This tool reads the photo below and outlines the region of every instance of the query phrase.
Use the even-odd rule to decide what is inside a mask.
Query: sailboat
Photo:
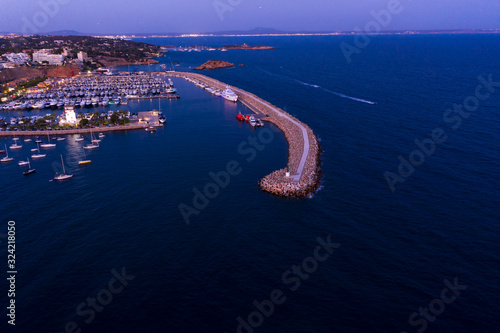
[[[84,157],[85,159],[78,162],[79,165],[86,165],[91,163],[91,160],[87,160],[86,157],[85,150],[84,153]]]
[[[56,144],[51,144],[50,142],[50,138],[48,133],[47,132],[48,141],[49,142],[45,144],[41,144],[40,147],[45,148],[51,148],[56,147]]]
[[[83,148],[87,150],[95,149],[99,148],[99,144],[100,140],[95,140],[92,133],[92,129],[91,131],[91,144],[84,146]]]
[[[77,142],[80,142],[84,140],[84,137],[82,136],[80,136],[74,140]]]
[[[17,142],[19,139],[20,138],[15,138],[13,139],[15,143],[12,145],[10,147],[11,151],[13,149],[21,149],[22,147],[22,145],[18,145]]]
[[[37,170],[31,168],[30,162],[28,157],[27,162],[28,162],[28,166],[29,166],[27,170],[23,171],[23,175],[28,175],[33,173]]]
[[[29,164],[29,162],[27,161],[22,160],[18,162],[19,167],[20,166],[24,166]]]
[[[94,143],[99,143],[101,140],[95,138],[92,132],[92,129],[91,131],[91,142]]]
[[[33,160],[34,159],[38,159],[46,157],[46,154],[40,154],[39,151],[39,145],[40,147],[39,143],[37,143],[38,149],[36,151],[39,153],[32,155]]]
[[[65,169],[62,154],[61,155],[61,160],[63,169],[63,173],[55,176],[54,179],[59,181],[61,180],[65,180],[73,177],[72,173],[71,175],[69,175],[65,174]]]
[[[6,157],[2,158],[0,161],[3,162],[10,162],[14,160],[13,158],[8,156],[8,153],[6,145],[5,146]]]

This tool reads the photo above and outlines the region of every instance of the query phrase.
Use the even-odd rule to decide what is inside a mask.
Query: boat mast
[[[65,169],[62,155],[61,153],[60,157],[61,155],[61,159],[63,170],[63,174],[65,174]]]

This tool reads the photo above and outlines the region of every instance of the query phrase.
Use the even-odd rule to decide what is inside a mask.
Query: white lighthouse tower
[[[65,123],[71,125],[75,125],[77,121],[76,118],[75,107],[73,106],[66,106],[64,107],[65,119],[66,119]]]

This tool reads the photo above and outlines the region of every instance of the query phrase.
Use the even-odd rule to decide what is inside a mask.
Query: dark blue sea
[[[126,109],[136,112],[161,107],[167,118],[166,126],[155,133],[136,131],[107,133],[99,149],[86,153],[92,164],[81,168],[76,163],[84,154],[80,144],[70,135],[43,159],[31,163],[37,173],[25,178],[16,162],[29,156],[32,143],[25,142],[22,150],[9,152],[17,161],[0,165],[1,257],[1,332],[315,332],[497,332],[500,306],[500,35],[401,35],[373,37],[346,60],[340,45],[357,47],[353,36],[254,37],[139,39],[159,45],[220,47],[229,44],[270,45],[277,49],[263,51],[241,50],[166,53],[160,62],[178,71],[188,71],[208,60],[225,60],[243,66],[203,73],[256,94],[307,123],[321,140],[323,177],[320,191],[308,199],[282,199],[259,191],[258,180],[287,164],[287,143],[284,135],[271,125],[256,130],[235,120],[237,112],[250,113],[241,105],[223,101],[181,79],[172,80],[182,99],[130,102]],[[16,243],[15,328],[8,324],[7,237],[8,221],[15,221]],[[60,153],[73,179],[58,183],[50,181],[61,167]],[[160,70],[159,65],[129,68],[142,71]],[[1,139],[1,145],[12,145],[12,139]],[[179,206],[189,210],[187,221]]]

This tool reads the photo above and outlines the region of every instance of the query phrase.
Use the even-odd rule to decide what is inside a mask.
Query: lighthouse
[[[75,125],[77,121],[76,118],[75,107],[73,106],[65,106],[64,109],[64,121],[62,118],[61,123],[62,123],[70,125]]]

